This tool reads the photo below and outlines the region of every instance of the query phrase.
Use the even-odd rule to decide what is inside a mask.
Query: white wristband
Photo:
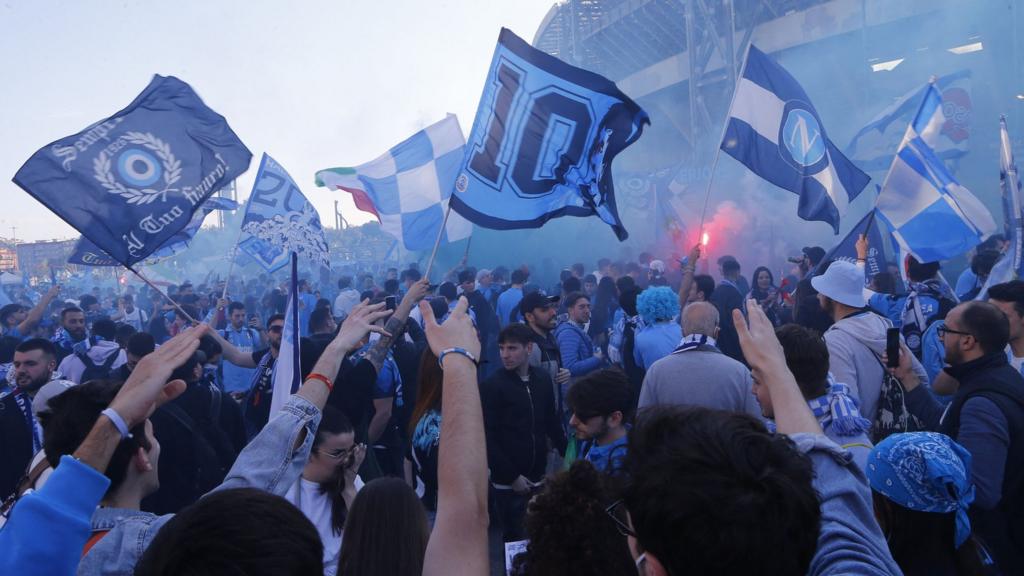
[[[123,440],[134,438],[123,418],[113,409],[108,407],[101,412],[101,414],[106,416],[114,425],[120,434]]]

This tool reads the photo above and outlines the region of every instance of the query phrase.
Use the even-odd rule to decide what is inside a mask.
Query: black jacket
[[[158,467],[160,486],[159,490],[143,500],[142,509],[157,514],[176,513],[222,483],[238,454],[246,445],[247,435],[240,407],[228,395],[221,393],[217,402],[208,384],[192,383],[181,396],[156,411],[151,418],[154,435],[162,447]],[[187,418],[180,417],[183,411]]]
[[[713,292],[710,301],[718,310],[720,317],[720,328],[717,343],[719,349],[728,356],[741,362],[745,362],[739,343],[738,335],[732,319],[732,310],[737,309],[743,310],[743,297],[738,289],[734,286],[723,282],[718,285]]]
[[[968,399],[977,396],[983,397],[994,403],[1007,419],[1010,441],[1007,451],[1000,501],[993,510],[982,510],[977,506],[971,506],[970,513],[972,528],[990,548],[999,567],[1007,574],[1024,571],[1024,379],[1008,362],[1005,354],[1001,351],[957,366],[946,368],[947,372],[958,380],[960,385],[941,424],[940,431],[956,440],[959,431],[961,410]]]
[[[481,399],[485,425],[488,460],[492,484],[509,485],[521,474],[533,482],[543,479],[546,468],[548,447],[546,439],[563,454],[566,446],[566,440],[556,413],[550,392],[552,385],[550,378],[545,371],[529,367],[529,383],[523,381],[515,372],[501,369],[480,385]]]
[[[19,480],[26,474],[28,465],[33,457],[33,442],[31,430],[27,425],[26,420],[15,399],[13,394],[9,394],[0,400],[0,501],[15,491]]]

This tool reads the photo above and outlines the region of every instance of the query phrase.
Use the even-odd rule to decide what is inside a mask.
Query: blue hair
[[[669,320],[675,317],[680,311],[677,294],[670,288],[665,286],[649,287],[638,295],[636,303],[637,310],[647,324],[652,324],[659,320]]]

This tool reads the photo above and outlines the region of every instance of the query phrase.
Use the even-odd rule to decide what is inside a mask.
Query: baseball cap
[[[552,296],[548,296],[542,291],[534,291],[524,296],[520,303],[520,313],[524,315],[538,308],[545,308],[557,304],[561,297],[557,295]]]
[[[807,256],[810,260],[812,264],[816,265],[820,263],[825,256],[826,252],[823,248],[816,246],[811,247],[805,247],[802,249],[802,253]]]

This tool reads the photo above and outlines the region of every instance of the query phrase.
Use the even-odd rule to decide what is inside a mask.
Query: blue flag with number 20
[[[649,116],[611,81],[595,73],[576,68],[534,48],[507,29],[502,29],[455,187],[450,206],[461,215],[479,226],[495,229],[537,228],[556,216],[598,216],[612,227],[620,241],[628,237],[617,212],[610,166],[615,156],[640,137],[644,124],[649,124]]]

